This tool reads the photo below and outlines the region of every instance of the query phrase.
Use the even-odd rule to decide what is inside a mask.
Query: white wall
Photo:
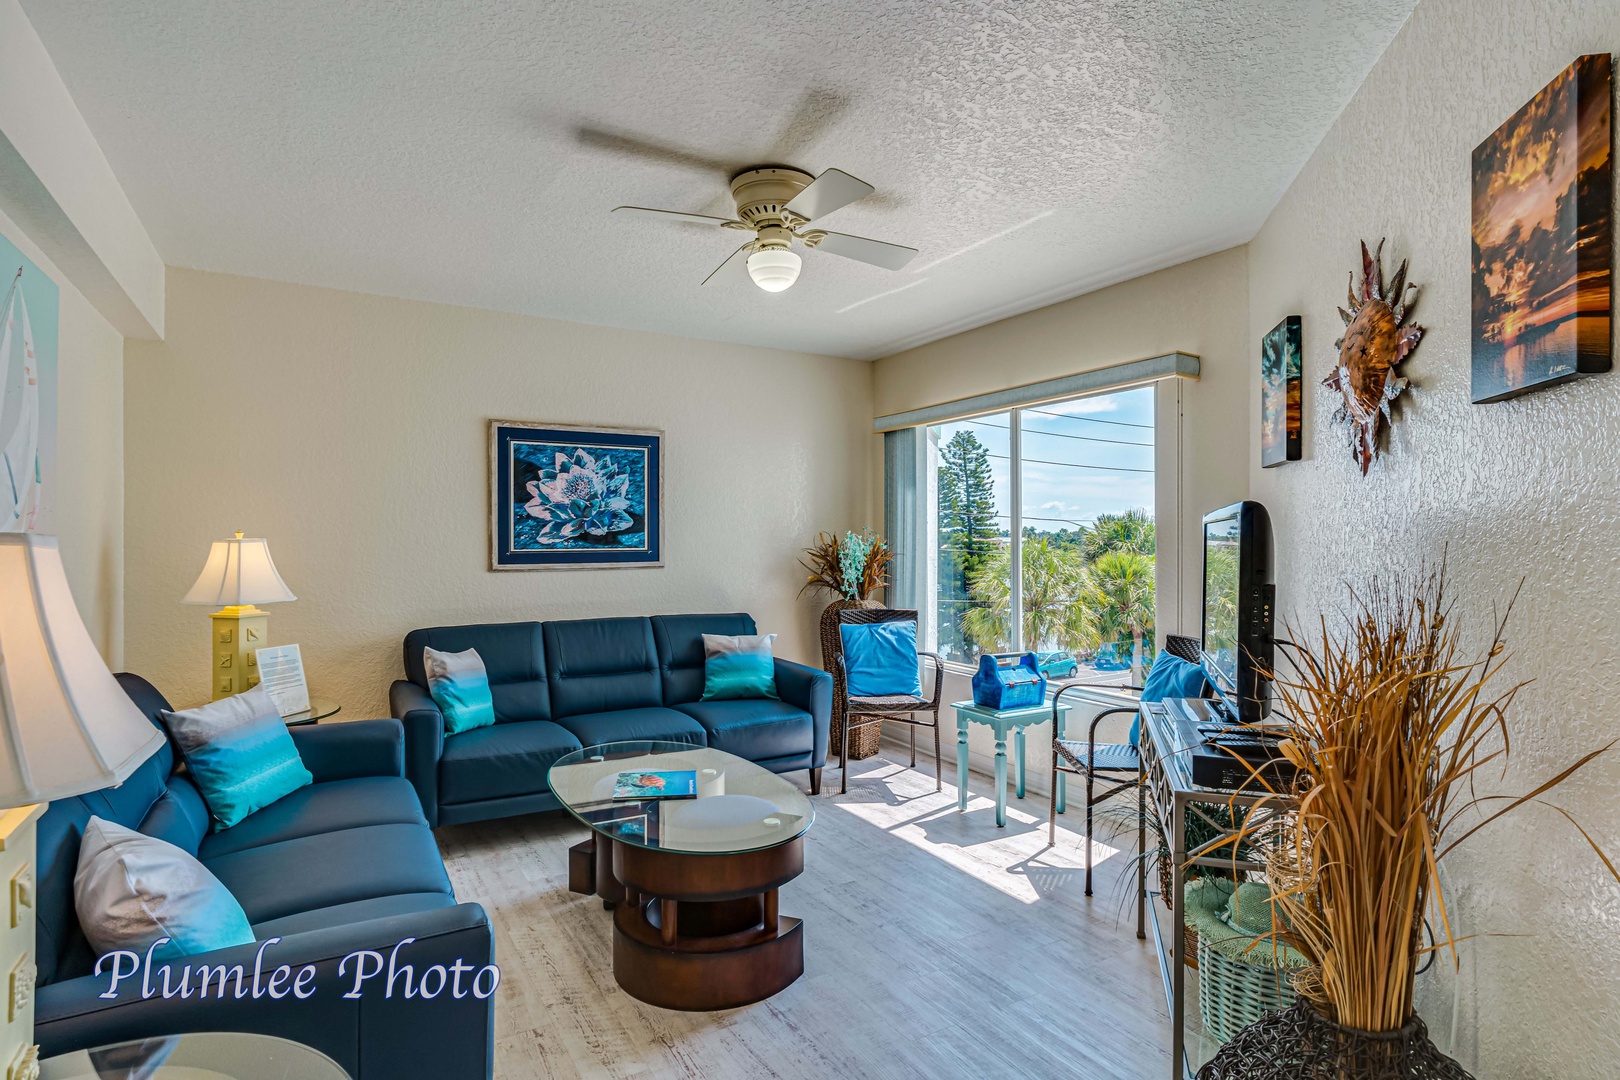
[[[100,654],[117,670],[123,660],[124,543],[123,498],[123,339],[49,259],[10,219],[0,215],[0,231],[59,286],[57,442],[54,490],[50,495],[53,531],[58,535],[65,569],[79,611]]]
[[[312,692],[342,702],[346,717],[386,714],[386,687],[401,671],[401,638],[414,627],[463,622],[744,610],[779,638],[778,654],[817,663],[816,602],[797,599],[799,551],[818,531],[863,526],[870,505],[871,367],[863,362],[721,344],[222,275],[170,269],[166,341],[127,343],[128,663],[178,703],[208,698],[207,610],[178,603],[202,565],[210,541],[237,529],[268,538],[280,571],[300,600],[270,608],[271,641],[300,643]],[[493,418],[665,428],[665,568],[493,573],[488,568],[488,421]]]
[[[1525,581],[1511,627],[1512,678],[1533,678],[1514,714],[1515,766],[1498,790],[1525,791],[1584,753],[1620,736],[1620,571],[1614,522],[1620,511],[1620,374],[1605,375],[1497,405],[1469,405],[1470,269],[1470,157],[1472,149],[1580,53],[1620,51],[1620,4],[1592,0],[1423,0],[1250,247],[1250,345],[1287,313],[1304,315],[1306,461],[1250,474],[1254,496],[1270,508],[1278,544],[1280,609],[1308,616],[1343,599],[1342,581],[1415,568],[1447,553],[1458,611],[1477,637],[1499,603]],[[1461,1056],[1481,1077],[1571,1079],[1615,1076],[1620,1053],[1620,891],[1576,832],[1549,811],[1531,810],[1469,842],[1450,865],[1462,933],[1486,935],[1463,945]],[[1415,317],[1428,331],[1406,368],[1416,387],[1402,403],[1388,453],[1364,479],[1354,470],[1343,431],[1329,429],[1330,395],[1316,384],[1331,368],[1347,274],[1358,265],[1358,240],[1389,236],[1390,272],[1405,257],[1423,291]],[[1554,801],[1570,810],[1615,854],[1620,847],[1620,754],[1611,753],[1557,792]],[[1450,979],[1424,979],[1421,1010],[1444,1034],[1452,1006]],[[1258,430],[1258,368],[1251,364],[1251,430]],[[1248,460],[1258,462],[1257,434]]]

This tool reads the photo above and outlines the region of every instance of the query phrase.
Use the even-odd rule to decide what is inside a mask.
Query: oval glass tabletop
[[[244,1080],[351,1080],[348,1073],[325,1055],[305,1045],[272,1036],[245,1033],[201,1032],[132,1041],[60,1055],[40,1062],[39,1080]]]
[[[815,817],[810,799],[794,784],[749,761],[715,749],[668,742],[639,741],[604,744],[575,751],[558,760],[549,771],[550,788],[570,813],[594,830],[617,841],[641,847],[687,853],[734,853],[772,848],[804,834]]]

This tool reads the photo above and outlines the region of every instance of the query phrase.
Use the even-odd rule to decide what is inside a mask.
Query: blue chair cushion
[[[1141,698],[1142,702],[1155,702],[1178,698],[1195,698],[1202,695],[1207,684],[1206,677],[1200,667],[1172,654],[1163,649],[1158,655],[1144,682]],[[1131,747],[1138,745],[1140,719],[1136,718],[1130,730],[1129,739]]]
[[[845,624],[840,627],[847,684],[847,695],[853,697],[920,696],[921,692],[915,621],[894,621],[868,624]]]
[[[250,923],[260,923],[330,906],[406,893],[438,892],[453,897],[453,892],[431,832],[419,824],[387,824],[362,827],[302,837],[209,858],[205,850],[202,862],[241,902]]]
[[[442,804],[467,803],[490,799],[539,793],[548,790],[547,772],[556,759],[581,747],[581,741],[556,723],[546,721],[510,722],[447,737],[439,764],[439,795]]]
[[[423,650],[428,647],[444,653],[475,649],[483,663],[493,699],[496,723],[551,719],[551,706],[541,624],[533,622],[423,628],[409,632],[404,641],[404,665],[407,678],[425,690],[429,689]]]
[[[814,741],[813,719],[808,712],[779,700],[759,699],[739,699],[697,702],[676,706],[680,711],[693,717],[706,731],[708,746],[754,761],[812,752]]]
[[[680,711],[659,707],[627,709],[583,714],[560,718],[557,723],[568,731],[585,747],[614,742],[647,740],[673,742],[704,746],[707,738],[705,730],[694,718]]]
[[[209,835],[201,842],[200,855],[206,859],[328,832],[378,825],[411,824],[426,826],[419,799],[411,783],[400,777],[372,776],[321,783],[302,788],[254,814],[231,829]]]

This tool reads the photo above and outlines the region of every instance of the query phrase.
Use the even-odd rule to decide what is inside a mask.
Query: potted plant
[[[1293,980],[1299,999],[1242,1030],[1198,1072],[1199,1080],[1343,1080],[1468,1078],[1461,1066],[1435,1049],[1413,1007],[1414,977],[1429,950],[1444,949],[1457,964],[1457,936],[1440,889],[1439,866],[1449,853],[1490,822],[1540,797],[1608,748],[1591,751],[1525,795],[1475,794],[1474,781],[1487,766],[1500,771],[1509,757],[1509,718],[1520,683],[1499,690],[1505,651],[1503,615],[1482,657],[1465,657],[1441,570],[1380,584],[1355,597],[1341,624],[1323,620],[1307,642],[1279,642],[1293,669],[1274,683],[1293,731],[1281,749],[1298,770],[1297,803],[1266,837],[1266,867],[1275,902],[1272,938],[1302,953],[1307,964]],[[1431,914],[1437,942],[1425,949],[1421,934],[1425,914]],[[1586,837],[1612,875],[1615,867]]]
[[[849,530],[841,538],[824,532],[806,550],[799,564],[810,573],[800,593],[822,591],[836,597],[823,611],[820,622],[820,635],[824,669],[833,674],[835,681],[830,737],[832,746],[838,746],[842,737],[844,688],[836,661],[842,645],[837,612],[848,608],[879,606],[872,596],[888,585],[888,569],[892,556],[886,541],[869,528],[857,533]],[[880,735],[879,725],[867,725],[853,731],[849,751],[850,758],[860,760],[877,754]]]

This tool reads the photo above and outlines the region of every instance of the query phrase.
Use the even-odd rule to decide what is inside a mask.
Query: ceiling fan
[[[825,215],[874,193],[874,187],[834,167],[816,177],[797,169],[779,166],[756,166],[735,174],[729,185],[738,210],[735,219],[635,206],[619,206],[613,210],[694,222],[756,233],[703,280],[705,285],[737,262],[737,257],[747,251],[746,268],[754,283],[767,292],[781,292],[795,283],[801,270],[801,257],[791,249],[795,240],[808,249],[820,250],[892,270],[902,269],[918,252],[913,248],[813,227]]]

